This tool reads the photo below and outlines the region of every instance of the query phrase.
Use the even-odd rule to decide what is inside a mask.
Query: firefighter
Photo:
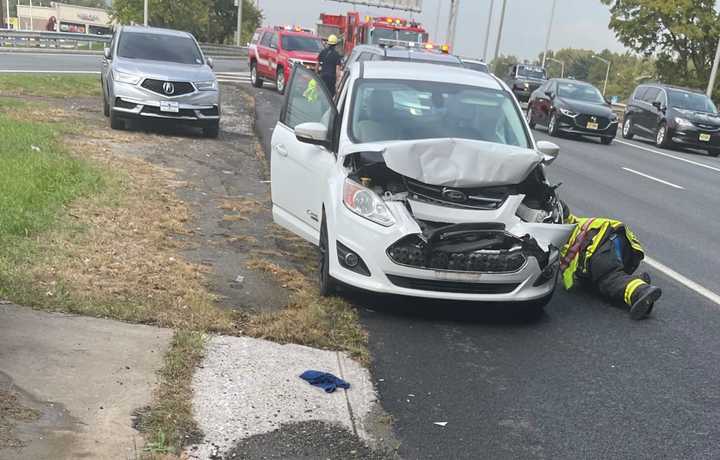
[[[631,319],[638,320],[647,316],[662,293],[660,288],[652,284],[648,273],[634,274],[644,256],[644,251],[640,243],[632,231],[620,221],[603,218],[580,218],[570,214],[566,222],[577,225],[568,242],[563,248],[561,254],[561,267],[564,286],[569,290],[577,283],[594,290],[610,301],[627,306]]]
[[[337,35],[330,35],[327,40],[327,45],[325,49],[321,51],[318,58],[319,66],[319,73],[321,78],[325,84],[331,96],[334,97],[336,90],[337,69],[341,64],[342,59],[336,48],[338,41]]]

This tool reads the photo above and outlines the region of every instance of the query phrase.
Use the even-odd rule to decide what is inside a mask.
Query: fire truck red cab
[[[351,12],[344,16],[342,15],[321,14],[317,27],[318,35],[325,38],[332,34],[337,35],[342,41],[342,50],[347,57],[355,46],[361,44],[412,43],[421,46],[428,42],[428,34],[422,25],[412,20],[386,16],[378,17],[365,16],[362,20],[358,12]]]
[[[264,27],[256,30],[248,50],[248,58],[252,84],[257,87],[262,87],[264,81],[275,82],[279,92],[283,94],[289,81],[292,68],[297,63],[313,70],[317,67],[319,53],[323,48],[322,40],[310,30],[299,27],[282,26]]]

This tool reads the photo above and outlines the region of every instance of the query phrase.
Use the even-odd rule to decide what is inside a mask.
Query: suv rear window
[[[189,37],[140,32],[125,32],[120,35],[117,55],[122,58],[147,60],[199,65],[203,64],[202,55],[194,40]]]

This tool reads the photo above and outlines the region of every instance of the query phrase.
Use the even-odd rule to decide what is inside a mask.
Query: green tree
[[[153,26],[170,28],[188,31],[194,35],[200,42],[232,43],[237,25],[237,9],[234,5],[234,0],[149,0],[149,24]],[[114,0],[112,7],[112,16],[122,24],[143,23],[143,0]],[[251,0],[243,0],[243,42],[248,41],[254,31],[262,21],[262,13],[256,8]]]
[[[514,55],[500,55],[490,63],[490,67],[493,73],[501,78],[504,78],[512,65],[516,64],[521,61]]]
[[[657,76],[666,82],[700,88],[707,84],[720,30],[720,15],[714,8],[716,0],[601,0],[602,4],[610,6],[611,18],[609,26],[614,32],[619,41],[632,50],[647,56],[656,56]]]

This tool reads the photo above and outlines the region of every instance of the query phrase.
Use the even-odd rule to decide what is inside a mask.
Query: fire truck
[[[359,12],[350,12],[344,15],[321,14],[317,27],[317,34],[325,39],[332,34],[336,35],[343,43],[338,47],[344,55],[348,56],[356,45],[365,44],[390,44],[394,43],[411,44],[417,44],[416,46],[428,46],[428,33],[422,25],[412,20],[386,16],[378,17],[365,16],[361,21]],[[447,52],[447,47],[442,50]]]

